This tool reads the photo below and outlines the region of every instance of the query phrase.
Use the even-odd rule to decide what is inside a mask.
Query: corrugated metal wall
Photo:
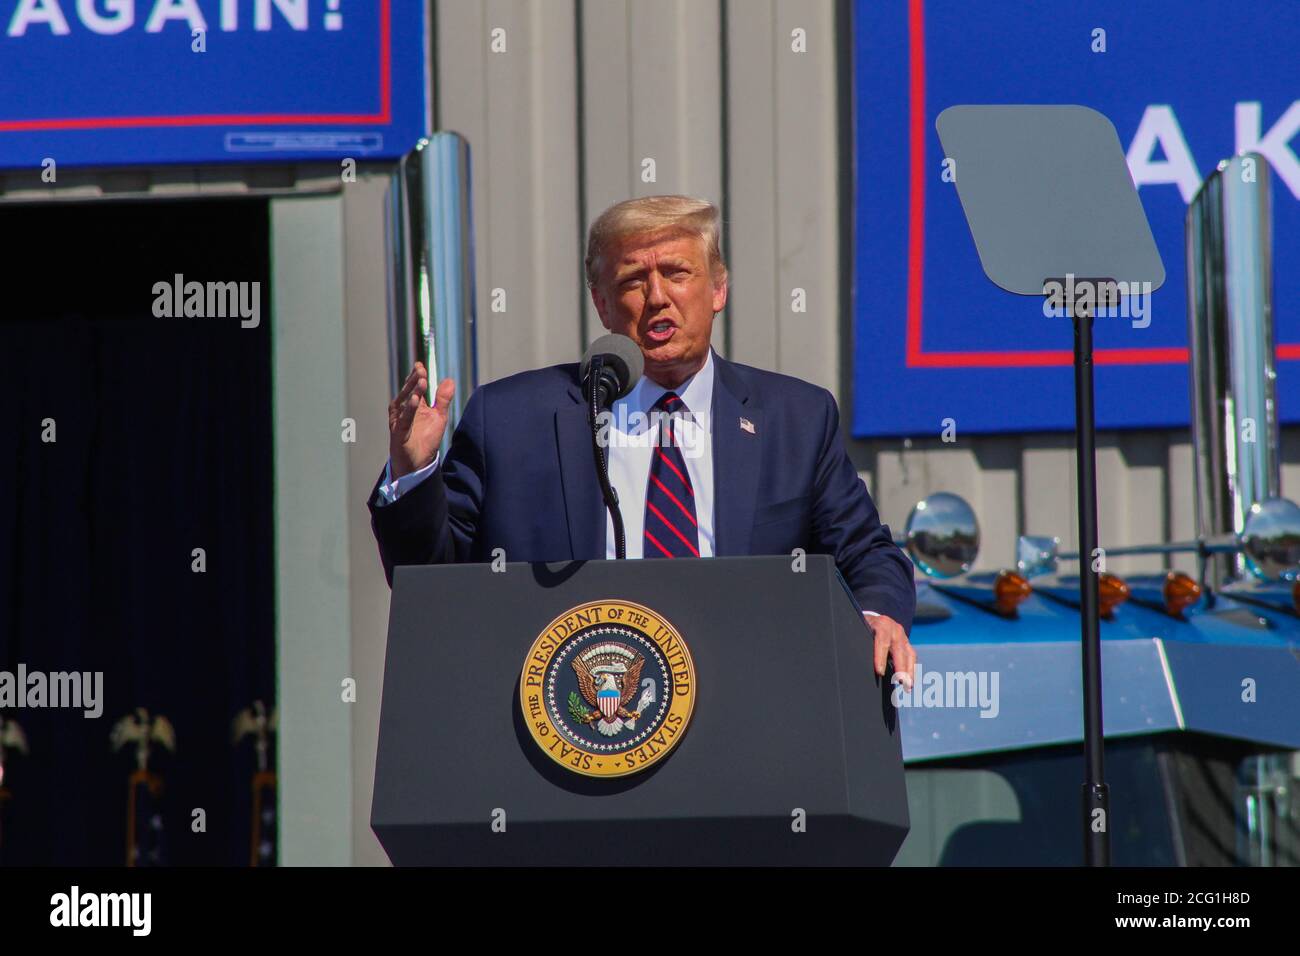
[[[850,207],[844,94],[847,89],[846,4],[812,0],[436,0],[435,123],[466,135],[473,151],[481,382],[527,368],[574,359],[601,330],[581,282],[585,225],[610,203],[633,196],[677,191],[704,196],[722,205],[732,285],[728,307],[715,326],[715,346],[729,358],[793,374],[833,389],[847,409],[849,342],[846,220]],[[905,441],[853,442],[852,453],[887,522],[899,532],[914,501],[935,490],[953,490],[970,500],[980,518],[984,541],[979,567],[1010,565],[1019,533],[1058,535],[1065,551],[1076,543],[1073,435],[966,437],[945,445],[936,434]],[[1193,530],[1191,452],[1188,432],[1141,431],[1099,435],[1100,532],[1103,546],[1191,537]],[[1289,434],[1284,441],[1284,489],[1300,490],[1300,444]],[[1161,567],[1157,558],[1128,558],[1107,564],[1120,573]],[[790,305],[796,288],[805,291],[808,311],[796,314]],[[648,159],[654,161],[654,182],[643,181]]]

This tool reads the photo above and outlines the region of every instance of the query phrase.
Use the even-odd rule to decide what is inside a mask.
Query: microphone
[[[644,357],[639,347],[628,337],[616,334],[608,334],[598,339],[589,346],[581,362],[581,376],[584,394],[589,395],[592,384],[590,379],[593,360],[599,358],[596,364],[598,370],[596,382],[597,400],[599,408],[607,408],[616,400],[628,394],[642,376],[644,369]]]

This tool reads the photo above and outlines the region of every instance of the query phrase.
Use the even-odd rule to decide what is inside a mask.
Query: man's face
[[[727,286],[725,277],[715,284],[703,241],[693,236],[661,235],[630,238],[609,253],[601,279],[592,290],[593,301],[606,330],[632,338],[644,353],[647,376],[665,387],[674,388],[702,367],[708,352],[714,315],[726,305]]]

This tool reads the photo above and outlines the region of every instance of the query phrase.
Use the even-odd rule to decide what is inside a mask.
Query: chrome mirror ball
[[[1300,568],[1300,506],[1285,498],[1268,498],[1253,505],[1247,515],[1241,537],[1242,548],[1249,569],[1257,576],[1269,581],[1295,580]]]
[[[949,578],[968,572],[975,561],[979,547],[979,527],[974,511],[964,499],[952,493],[940,492],[924,498],[915,505],[905,525],[906,548],[914,561],[923,572],[934,577]]]

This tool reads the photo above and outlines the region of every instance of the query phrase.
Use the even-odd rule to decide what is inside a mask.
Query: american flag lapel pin
[[[740,428],[750,434],[756,434],[755,426],[752,422],[742,416],[739,420]]]

